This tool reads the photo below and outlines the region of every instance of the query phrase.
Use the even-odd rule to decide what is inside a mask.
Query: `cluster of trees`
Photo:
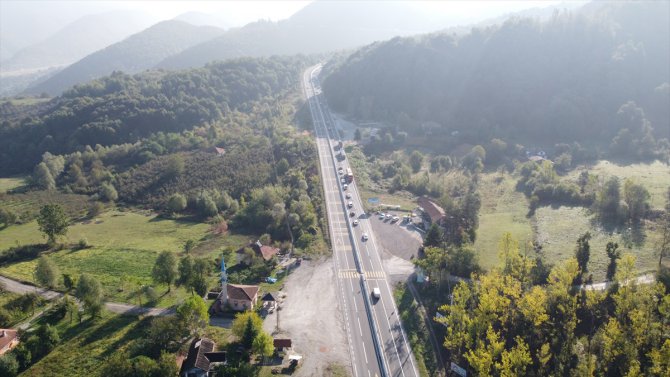
[[[324,92],[333,108],[361,119],[382,119],[399,126],[401,131],[444,145],[451,140],[482,145],[493,138],[523,141],[528,144],[550,146],[560,143],[588,142],[592,153],[597,147],[615,157],[639,159],[668,158],[668,126],[669,77],[666,65],[670,51],[670,37],[662,31],[668,22],[668,4],[648,3],[602,3],[591,7],[590,14],[568,13],[558,14],[544,22],[528,19],[513,19],[501,25],[474,29],[467,35],[439,33],[417,38],[398,38],[359,49],[345,59],[335,60],[326,71],[330,73],[323,82]],[[560,159],[567,164],[567,154]]]
[[[597,194],[594,205],[595,211],[598,216],[603,222],[613,224],[621,224],[627,221],[635,223],[638,222],[646,216],[650,209],[650,195],[647,189],[643,186],[629,179],[626,179],[622,189],[620,181],[617,177],[610,177],[604,184],[602,188]]]
[[[269,97],[275,97],[297,88],[303,63],[300,57],[275,57],[271,59],[241,59],[211,64],[206,67],[179,72],[154,71],[132,76],[117,72],[109,76],[71,89],[55,100],[57,105],[49,108],[37,117],[28,117],[15,122],[6,121],[0,127],[0,174],[8,175],[24,172],[39,161],[39,157],[46,151],[56,154],[68,153],[98,144],[105,146],[137,141],[156,132],[179,132],[221,119],[232,112],[252,112],[254,102]]]
[[[476,276],[477,283],[460,282],[453,290],[453,302],[438,309],[446,316],[437,320],[447,326],[444,344],[453,360],[476,375],[506,376],[511,375],[585,375],[589,376],[630,375],[664,376],[670,368],[670,340],[668,336],[670,313],[670,287],[659,284],[637,285],[634,276],[634,256],[624,255],[615,266],[614,284],[605,291],[581,289],[576,283],[584,273],[589,254],[588,235],[581,236],[576,249],[576,258],[553,268],[542,285],[534,285],[532,271],[535,264],[533,259],[519,253],[518,244],[507,234],[500,243],[502,266],[486,274]],[[615,245],[608,245],[607,251],[614,260],[618,259]]]
[[[61,341],[60,335],[57,329],[47,323],[40,325],[32,334],[22,333],[21,341],[18,346],[8,353],[0,357],[0,375],[10,377],[14,377],[34,363],[42,358],[52,351]]]

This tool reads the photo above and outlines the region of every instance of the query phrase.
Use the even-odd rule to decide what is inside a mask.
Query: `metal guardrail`
[[[369,292],[367,288],[366,282],[358,248],[354,235],[353,227],[347,217],[347,225],[349,236],[352,246],[356,268],[359,274],[359,283],[361,287],[366,308],[366,315],[370,324],[376,356],[382,376],[388,376],[388,373],[381,348],[381,343],[377,326],[372,313],[372,305],[370,301]],[[329,154],[334,167],[336,167],[337,163],[333,151],[333,146],[324,115],[317,100],[316,104],[319,108],[325,133],[326,133],[329,147]],[[346,202],[342,187],[339,183],[339,176],[335,168],[333,172],[338,183],[338,191],[340,195],[341,203],[345,214],[347,213]],[[310,83],[314,92],[314,85],[312,81],[312,75],[315,70],[310,73]],[[311,113],[314,119],[314,112],[311,101],[309,104]],[[316,130],[316,124],[314,126]]]

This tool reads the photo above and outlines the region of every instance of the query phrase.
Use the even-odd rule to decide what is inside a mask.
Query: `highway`
[[[336,273],[336,285],[339,292],[349,346],[353,376],[388,376],[414,377],[418,375],[414,359],[401,323],[391,289],[386,277],[368,216],[362,210],[363,206],[354,180],[345,190],[340,180],[343,176],[337,171],[340,166],[345,173],[349,167],[347,158],[339,159],[337,145],[339,138],[335,132],[335,124],[320,89],[318,77],[321,65],[307,69],[303,77],[303,85],[313,121],[323,184],[330,236]],[[379,289],[380,299],[373,298],[371,294],[374,288]],[[346,208],[350,201],[354,207]],[[355,226],[353,220],[359,220]]]

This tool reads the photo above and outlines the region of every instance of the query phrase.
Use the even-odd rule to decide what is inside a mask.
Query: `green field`
[[[667,190],[670,186],[670,166],[658,161],[648,164],[644,164],[640,163],[622,166],[613,163],[605,160],[601,160],[593,166],[586,167],[590,173],[605,178],[605,177],[616,176],[623,180],[629,178],[642,185],[648,190],[651,195],[651,207],[658,209],[664,207]],[[576,180],[582,169],[579,168],[572,171],[568,178]]]
[[[100,376],[104,361],[116,352],[123,352],[130,349],[141,341],[149,320],[140,321],[135,317],[103,314],[103,317],[93,322],[87,320],[78,325],[76,317],[71,325],[68,318],[62,320],[56,325],[61,337],[61,344],[50,353],[21,374],[21,376]]]
[[[475,249],[478,255],[480,265],[487,270],[499,265],[498,252],[498,243],[505,232],[510,232],[521,244],[526,240],[532,240],[533,233],[530,221],[526,216],[528,210],[527,201],[523,194],[515,190],[516,179],[508,174],[502,176],[498,173],[490,173],[481,175],[479,192],[481,197],[481,207],[479,217],[479,226],[475,243]]]
[[[592,236],[590,243],[590,260],[588,266],[589,272],[593,274],[595,281],[604,281],[608,262],[605,247],[608,242],[618,242],[622,253],[630,253],[636,257],[636,268],[640,274],[656,270],[658,259],[654,252],[654,248],[658,235],[647,229],[642,242],[635,242],[633,230],[625,228],[623,230],[610,232],[601,228],[594,222],[586,209],[578,207],[560,207],[555,209],[550,207],[540,207],[536,212],[537,241],[542,245],[545,258],[548,263],[555,264],[570,258],[574,257],[576,239],[589,230]]]
[[[24,177],[12,177],[8,178],[0,178],[0,193],[5,193],[10,190],[23,186],[25,183]]]
[[[20,218],[21,222],[25,222],[34,218],[38,214],[41,207],[47,204],[57,203],[62,206],[65,212],[72,218],[77,218],[85,215],[91,203],[88,196],[75,194],[68,194],[57,191],[44,191],[29,191],[25,193],[5,194],[0,191],[0,206],[11,210],[17,214]]]
[[[135,278],[143,284],[151,284],[151,269],[159,252],[164,250],[180,252],[186,240],[192,239],[200,243],[193,252],[197,256],[213,257],[219,253],[222,248],[228,246],[239,247],[249,240],[248,236],[238,235],[211,236],[207,224],[187,222],[158,218],[154,215],[147,215],[130,212],[111,211],[91,221],[79,222],[70,227],[67,237],[73,244],[84,237],[92,247],[83,250],[65,249],[51,253],[51,256],[62,272],[76,276],[82,273],[90,273],[100,280],[105,290],[106,299],[112,301],[138,303],[136,299],[130,297],[129,292],[133,287],[133,283],[121,284],[122,277],[129,281]],[[0,231],[0,251],[16,244],[27,244],[44,242],[35,222],[13,226]],[[17,279],[32,282],[36,261],[32,260],[1,267],[0,274]],[[182,289],[173,289],[171,293],[160,298],[157,306],[170,306],[186,294]],[[162,295],[167,288],[158,286],[157,292]]]

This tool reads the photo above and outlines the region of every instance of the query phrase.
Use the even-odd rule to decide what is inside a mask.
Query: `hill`
[[[301,58],[276,58],[271,60],[265,59],[240,59],[209,65],[203,68],[177,72],[151,71],[133,76],[117,72],[108,77],[75,87],[56,98],[37,115],[9,119],[0,124],[0,175],[10,175],[14,172],[30,170],[45,151],[58,154],[84,150],[85,146],[104,146],[133,142],[160,132],[179,132],[214,121],[237,111],[250,112],[255,101],[280,95],[289,90],[294,90],[305,60]]]
[[[332,63],[325,71],[331,73],[324,79],[324,92],[333,108],[358,118],[385,120],[417,136],[428,132],[447,140],[458,134],[458,142],[482,143],[496,137],[509,139],[522,143],[550,146],[561,142],[594,141],[607,145],[623,128],[629,131],[618,139],[627,148],[649,146],[653,139],[670,135],[668,116],[670,34],[667,2],[602,3],[598,2],[579,12],[557,14],[545,23],[527,19],[512,19],[499,26],[474,29],[464,37],[441,33],[418,38],[397,38],[387,42],[370,45],[355,52],[344,61]]]
[[[230,27],[230,23],[224,19],[212,14],[191,11],[193,12],[189,12],[183,13],[173,18],[173,20],[179,21],[186,22],[192,25],[199,26],[214,26],[219,28],[226,29]]]
[[[42,41],[17,51],[9,60],[2,62],[2,72],[32,69],[39,69],[70,64],[95,51],[105,47],[149,26],[151,17],[140,12],[122,11],[116,11],[93,15],[85,16],[69,24],[54,34]]]
[[[280,22],[260,21],[249,24],[241,28],[231,30],[217,38],[193,47],[166,59],[157,66],[164,68],[181,68],[201,66],[211,61],[243,56],[257,57],[262,56],[318,53],[360,46],[374,41],[387,39],[400,35],[409,35],[437,29],[424,21],[423,15],[417,12],[411,4],[400,2],[346,2],[314,1],[288,19]]]
[[[224,30],[210,26],[196,26],[180,21],[171,20],[161,22],[108,47],[89,55],[64,69],[45,81],[26,90],[29,93],[48,93],[52,95],[58,94],[71,86],[110,74],[114,71],[122,71],[126,73],[135,73],[151,68],[166,57],[181,52],[187,48],[220,35]]]

